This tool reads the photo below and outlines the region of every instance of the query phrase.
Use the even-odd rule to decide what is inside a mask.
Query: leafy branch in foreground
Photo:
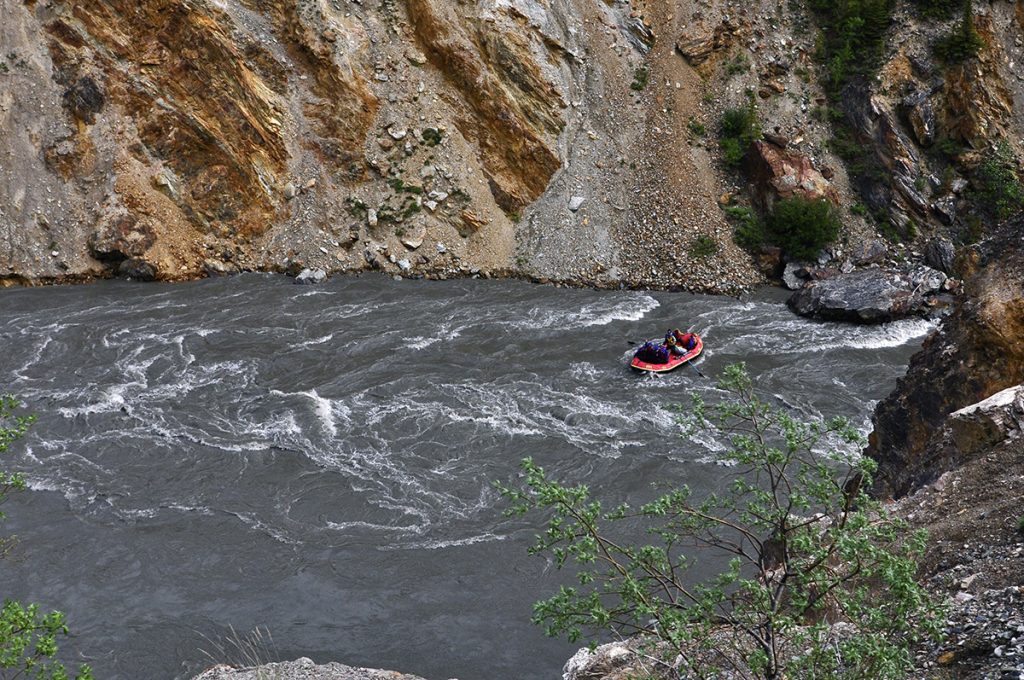
[[[523,462],[524,477],[516,486],[496,485],[512,504],[509,515],[538,511],[547,515],[547,525],[530,552],[551,555],[559,568],[570,567],[578,582],[535,604],[533,620],[553,636],[564,635],[574,642],[586,632],[610,631],[619,636],[639,636],[660,662],[665,677],[810,678],[900,678],[912,666],[909,644],[923,636],[938,636],[939,612],[915,581],[916,560],[924,549],[925,534],[913,532],[866,494],[874,461],[827,448],[830,443],[860,444],[862,437],[844,420],[802,422],[758,399],[743,364],[727,367],[719,384],[731,399],[711,406],[696,397],[685,418],[687,427],[726,436],[731,445],[721,459],[735,466],[735,477],[725,492],[698,498],[685,485],[636,508],[628,503],[607,510],[584,485],[568,487],[550,479],[530,458]],[[726,565],[719,575],[701,582],[688,574],[698,551],[714,565]],[[622,539],[643,524],[646,536],[635,543]]]
[[[23,605],[17,601],[5,599],[0,615],[0,677],[4,680],[19,678],[39,680],[65,680],[69,677],[64,666],[53,660],[58,650],[56,641],[58,636],[68,634],[64,614],[56,611],[42,615],[37,604]],[[11,444],[22,437],[35,420],[34,416],[17,415],[15,411],[20,405],[16,398],[0,395],[0,453],[6,452]],[[0,503],[6,501],[10,493],[25,489],[25,480],[21,475],[0,471]],[[83,664],[76,676],[76,680],[92,680],[91,668]],[[0,520],[5,517],[0,512]]]

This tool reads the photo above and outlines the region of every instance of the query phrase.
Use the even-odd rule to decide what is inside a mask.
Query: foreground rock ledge
[[[276,680],[425,680],[421,677],[392,671],[351,667],[337,663],[318,665],[308,658],[301,658],[295,661],[269,664],[250,668],[238,669],[223,665],[213,667],[196,676],[192,680],[265,680],[269,678]]]

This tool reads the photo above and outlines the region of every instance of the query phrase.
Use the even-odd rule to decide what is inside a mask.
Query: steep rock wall
[[[968,282],[966,292],[954,311],[926,342],[923,351],[914,356],[907,373],[894,392],[877,406],[868,453],[879,461],[879,491],[900,496],[936,478],[943,472],[963,462],[943,458],[943,451],[936,440],[948,415],[957,410],[981,401],[1002,390],[1024,382],[1024,249],[1021,242],[1024,225],[1024,218],[1007,224],[985,244],[978,256],[978,273]]]
[[[513,258],[514,225],[508,216],[539,197],[562,162],[557,140],[564,126],[565,92],[576,76],[565,66],[565,4],[554,9],[537,2],[488,2],[469,9],[431,0],[387,1],[364,7],[321,0],[310,2],[168,0],[140,3],[106,0],[42,3],[5,0],[0,5],[0,39],[3,49],[0,151],[4,181],[0,199],[1,277],[48,279],[108,274],[130,259],[149,262],[158,278],[191,278],[209,271],[284,267],[297,260],[332,270],[394,265],[385,258],[389,250],[402,252],[401,235],[447,242],[448,265],[462,257],[482,267],[506,268]],[[147,247],[94,247],[123,238]],[[63,194],[65,200],[32,201],[39,192]]]
[[[483,0],[471,3],[442,0],[156,0],[139,4],[119,0],[0,1],[0,280],[60,280],[121,273],[172,280],[247,269],[288,269],[299,264],[334,271],[377,268],[396,275],[516,274],[595,285],[634,285],[734,292],[762,280],[750,257],[736,246],[722,206],[736,202],[767,206],[790,177],[748,177],[723,167],[716,138],[722,111],[753,102],[768,142],[839,205],[846,229],[831,253],[838,265],[855,246],[890,224],[909,242],[904,258],[931,236],[962,235],[971,228],[964,218],[969,174],[996,137],[1018,143],[1024,90],[1013,66],[1024,60],[1019,10],[1007,2],[978,3],[978,27],[987,43],[979,59],[949,70],[935,61],[930,45],[949,25],[919,20],[907,2],[899,2],[880,78],[849,91],[843,113],[875,167],[853,191],[834,146],[815,54],[816,26],[803,5],[762,0]],[[953,163],[938,162],[934,150],[941,138],[965,147]],[[862,199],[882,226],[863,216]]]
[[[721,109],[744,102],[746,89],[763,90],[762,108],[769,123],[787,132],[815,164],[837,165],[824,148],[827,128],[811,124],[808,107],[794,104],[816,96],[813,81],[798,75],[790,56],[794,38],[772,44],[765,35],[795,32],[803,13],[766,0],[739,8],[726,0],[595,1],[591,0],[485,0],[474,4],[433,0],[383,0],[367,3],[327,0],[156,0],[144,3],[0,0],[0,134],[0,280],[62,280],[118,274],[174,280],[245,269],[286,269],[299,264],[333,271],[377,268],[395,274],[453,275],[510,272],[597,285],[629,284],[734,291],[761,279],[747,255],[736,247],[717,199],[741,189],[718,165],[713,137]],[[706,55],[692,63],[674,49],[679,36],[706,29],[712,37]],[[807,67],[813,35],[801,37],[799,62]],[[716,244],[710,256],[691,253],[701,238]],[[727,66],[730,59],[748,64],[741,74]]]

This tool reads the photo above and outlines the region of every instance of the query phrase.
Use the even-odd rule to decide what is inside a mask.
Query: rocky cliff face
[[[529,17],[513,6],[497,3],[457,11],[446,1],[376,2],[373,10],[345,2],[208,2],[183,0],[26,3],[3,0],[6,99],[0,105],[6,175],[0,196],[6,251],[3,274],[33,277],[91,274],[140,258],[162,278],[194,277],[204,268],[271,267],[296,257],[333,269],[363,265],[363,249],[353,247],[358,239],[388,241],[371,229],[383,223],[412,234],[430,227],[436,238],[460,244],[459,232],[483,230],[486,248],[460,247],[482,265],[496,266],[510,260],[512,223],[496,206],[512,212],[536,199],[559,166],[558,135],[565,125],[563,92],[576,80],[567,63],[566,34],[545,15]]]
[[[1018,2],[975,3],[975,25],[984,45],[977,56],[956,64],[944,63],[935,53],[935,44],[955,29],[955,21],[931,21],[919,18],[911,3],[898,3],[887,57],[876,81],[868,85],[854,84],[844,93],[841,110],[853,134],[852,143],[863,148],[849,150],[860,168],[857,181],[867,208],[904,238],[912,241],[940,232],[964,236],[969,228],[965,213],[968,208],[969,181],[984,152],[998,139],[1012,145],[1015,155],[1020,158],[1021,106],[1024,102],[1024,92],[1016,66],[1024,56],[1021,40],[1022,20]]]
[[[631,284],[732,291],[761,279],[749,257],[735,246],[718,197],[737,193],[736,176],[720,171],[712,135],[722,108],[744,103],[747,91],[760,92],[761,117],[798,156],[800,167],[840,165],[823,148],[828,129],[810,119],[810,104],[819,93],[810,76],[813,39],[801,10],[763,3],[554,0],[490,0],[473,4],[440,0],[323,0],[276,2],[257,0],[51,1],[0,0],[0,278],[11,280],[70,280],[121,273],[141,278],[180,279],[244,269],[282,269],[296,263],[332,271],[379,268],[393,273],[455,275],[480,269],[600,285]],[[847,196],[841,171],[832,191]]]
[[[877,406],[869,452],[880,461],[879,480],[888,493],[901,495],[964,462],[963,447],[942,446],[942,427],[949,414],[1024,382],[1024,241],[1024,218],[1009,223],[975,252],[978,273],[968,281],[965,295],[937,333],[929,337],[922,352],[914,356],[907,373],[893,393]]]
[[[1019,2],[974,3],[974,23],[983,44],[977,56],[956,64],[942,63],[933,46],[953,30],[956,19],[944,21],[923,20],[909,3],[898,3],[884,62],[875,81],[850,85],[843,96],[840,111],[848,138],[841,138],[859,193],[882,230],[907,242],[900,254],[912,260],[921,257],[936,269],[967,282],[952,314],[912,360],[907,374],[893,394],[878,405],[868,453],[880,461],[879,492],[901,496],[968,461],[972,448],[951,444],[945,427],[949,414],[1024,382],[1024,243],[1022,218],[997,226],[977,178],[979,166],[997,143],[1006,146],[1013,158],[1020,159],[1024,86],[1018,66],[1024,57],[1024,6]],[[798,295],[807,298],[830,287],[812,282]],[[841,299],[848,305],[851,289],[847,281]],[[954,277],[943,288],[954,290],[959,283]],[[982,245],[972,244],[987,233]],[[1013,170],[1020,175],[1019,159]]]
[[[787,195],[825,196],[841,207],[846,231],[830,255],[840,264],[878,228],[911,242],[893,257],[913,257],[933,235],[960,237],[974,229],[966,206],[971,175],[989,144],[1001,137],[1017,150],[1024,88],[1013,65],[1024,59],[1019,3],[979,3],[977,25],[987,45],[978,57],[953,68],[938,63],[930,47],[951,22],[922,21],[907,2],[898,2],[885,63],[878,79],[851,88],[840,111],[863,158],[853,164],[853,189],[830,140],[835,132],[817,74],[814,18],[798,3],[715,0],[363,0],[154,0],[150,2],[0,0],[0,281],[65,280],[122,273],[138,278],[180,279],[247,269],[287,269],[298,264],[337,272],[373,268],[404,275],[516,274],[595,285],[633,285],[731,292],[762,280],[759,268],[734,242],[722,205],[738,200],[763,209]],[[765,136],[750,153],[746,176],[723,167],[715,137],[722,110],[746,105],[751,96]]]

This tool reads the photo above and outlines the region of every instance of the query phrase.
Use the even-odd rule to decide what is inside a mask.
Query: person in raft
[[[665,344],[670,351],[675,354],[681,356],[694,349],[697,343],[693,333],[687,333],[683,334],[679,329],[671,330],[666,333]]]

